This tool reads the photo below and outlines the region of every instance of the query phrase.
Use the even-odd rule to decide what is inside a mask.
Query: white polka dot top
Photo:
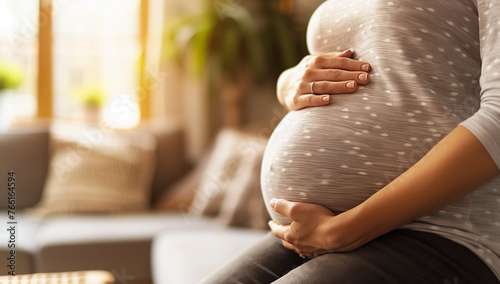
[[[479,138],[500,168],[500,0],[405,1],[401,0],[331,0],[322,4],[311,18],[308,29],[307,42],[311,54],[341,51],[350,48],[355,50],[354,58],[368,62],[372,65],[371,81],[368,85],[359,87],[354,94],[335,95],[330,105],[289,112],[280,123],[270,138],[263,160],[261,182],[265,201],[276,198],[320,204],[337,213],[345,211],[359,204],[414,164],[440,140],[461,123]],[[433,232],[465,245],[485,261],[500,279],[500,177],[459,201],[403,227],[412,229]],[[289,222],[286,218],[269,209],[272,219],[282,223]]]

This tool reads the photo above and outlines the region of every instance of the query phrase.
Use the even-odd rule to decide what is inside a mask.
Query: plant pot
[[[89,105],[84,105],[82,109],[82,117],[84,122],[90,124],[99,124],[101,120],[101,107],[97,106]]]

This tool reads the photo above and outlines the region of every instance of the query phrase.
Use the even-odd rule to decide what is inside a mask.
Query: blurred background
[[[16,221],[16,233],[0,230],[0,280],[14,269],[17,274],[54,273],[61,277],[67,272],[97,270],[105,272],[118,283],[143,284],[160,283],[175,284],[196,283],[266,234],[270,217],[262,197],[260,185],[261,163],[268,137],[287,111],[276,100],[276,81],[282,71],[297,64],[307,53],[305,38],[308,19],[322,1],[316,0],[0,0],[0,174],[9,186],[0,187],[0,224]],[[13,249],[7,245],[13,238],[16,242],[15,261],[9,259]]]
[[[99,124],[111,128],[134,128],[142,122],[162,119],[174,120],[184,125],[188,138],[189,157],[196,158],[220,129],[226,126],[236,128],[273,128],[284,114],[275,97],[275,82],[281,71],[298,63],[307,52],[305,44],[305,31],[308,19],[313,11],[322,1],[293,0],[9,0],[0,0],[0,132],[53,118]]]

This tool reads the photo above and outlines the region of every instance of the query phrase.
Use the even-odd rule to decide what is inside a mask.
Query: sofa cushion
[[[167,231],[155,237],[152,249],[152,258],[153,262],[152,266],[154,283],[182,284],[189,283],[197,283],[252,245],[266,235],[267,231],[262,231],[246,229],[230,229],[226,228],[212,229],[203,229],[187,230]]]
[[[200,182],[201,178],[207,167],[208,158],[205,156],[191,170],[172,185],[159,197],[154,205],[153,209],[161,211],[186,211],[189,207],[195,195]]]
[[[9,251],[2,249],[1,248],[0,253],[1,262],[0,260],[1,265],[0,270],[0,275],[13,275],[10,273],[14,273],[14,275],[25,274],[33,273],[34,271],[33,257],[31,253],[18,248],[15,253],[15,261],[14,266],[12,271],[10,268],[11,262],[8,258],[12,257]]]
[[[36,242],[37,238],[37,233],[39,229],[43,224],[43,219],[37,216],[31,216],[19,213],[16,213],[15,224],[12,225],[16,227],[15,228],[12,240],[11,235],[7,229],[10,229],[8,222],[13,220],[8,219],[7,211],[0,211],[0,223],[5,225],[5,229],[0,230],[0,258],[0,275],[7,275],[10,269],[7,265],[11,262],[7,258],[11,257],[10,251],[15,249],[15,273],[20,274],[33,273],[34,269],[33,256],[37,250]]]
[[[171,188],[169,187],[189,170],[189,164],[186,155],[186,144],[183,127],[180,123],[172,119],[160,119],[143,122],[138,128],[139,131],[144,131],[153,135],[156,141],[155,168],[155,173],[151,188],[152,205],[163,195],[165,190]]]
[[[173,231],[191,228],[212,228],[216,226],[213,220],[193,218],[181,215],[159,214],[133,214],[135,215],[95,216],[58,216],[47,219],[44,225],[37,235],[37,246],[39,250],[36,256],[36,263],[35,268],[37,272],[47,272],[85,270],[105,270],[113,272],[118,277],[127,277],[129,283],[151,281],[150,268],[150,248],[153,237],[163,231]]]
[[[154,155],[155,141],[152,135],[143,132],[123,131],[113,131],[105,129],[88,127],[78,127],[67,124],[54,124],[51,133],[51,155],[50,168],[41,201],[35,207],[31,212],[41,214],[123,212],[139,211],[149,209],[150,187],[154,170]]]
[[[47,129],[36,129],[38,130],[15,131],[0,134],[0,182],[2,185],[7,182],[7,174],[10,170],[15,172],[17,197],[16,195],[16,210],[30,207],[34,205],[39,201],[43,188],[48,168],[48,155],[49,133]],[[7,186],[0,186],[0,209],[6,209],[8,204],[7,201]]]

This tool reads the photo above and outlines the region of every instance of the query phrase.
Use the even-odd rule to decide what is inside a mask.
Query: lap
[[[461,245],[434,234],[408,230],[395,230],[351,252],[326,254],[305,262],[295,253],[285,249],[282,245],[280,240],[270,234],[204,283],[335,283],[451,283],[499,283],[494,274],[477,256]]]
[[[216,284],[225,283],[229,284],[234,283],[240,283],[244,284],[251,283],[255,283],[259,284],[266,283],[270,283],[283,276],[291,270],[300,266],[305,261],[292,251],[288,250],[282,245],[280,240],[270,233],[260,241],[241,254],[214,274],[201,282],[206,284],[211,283]]]

